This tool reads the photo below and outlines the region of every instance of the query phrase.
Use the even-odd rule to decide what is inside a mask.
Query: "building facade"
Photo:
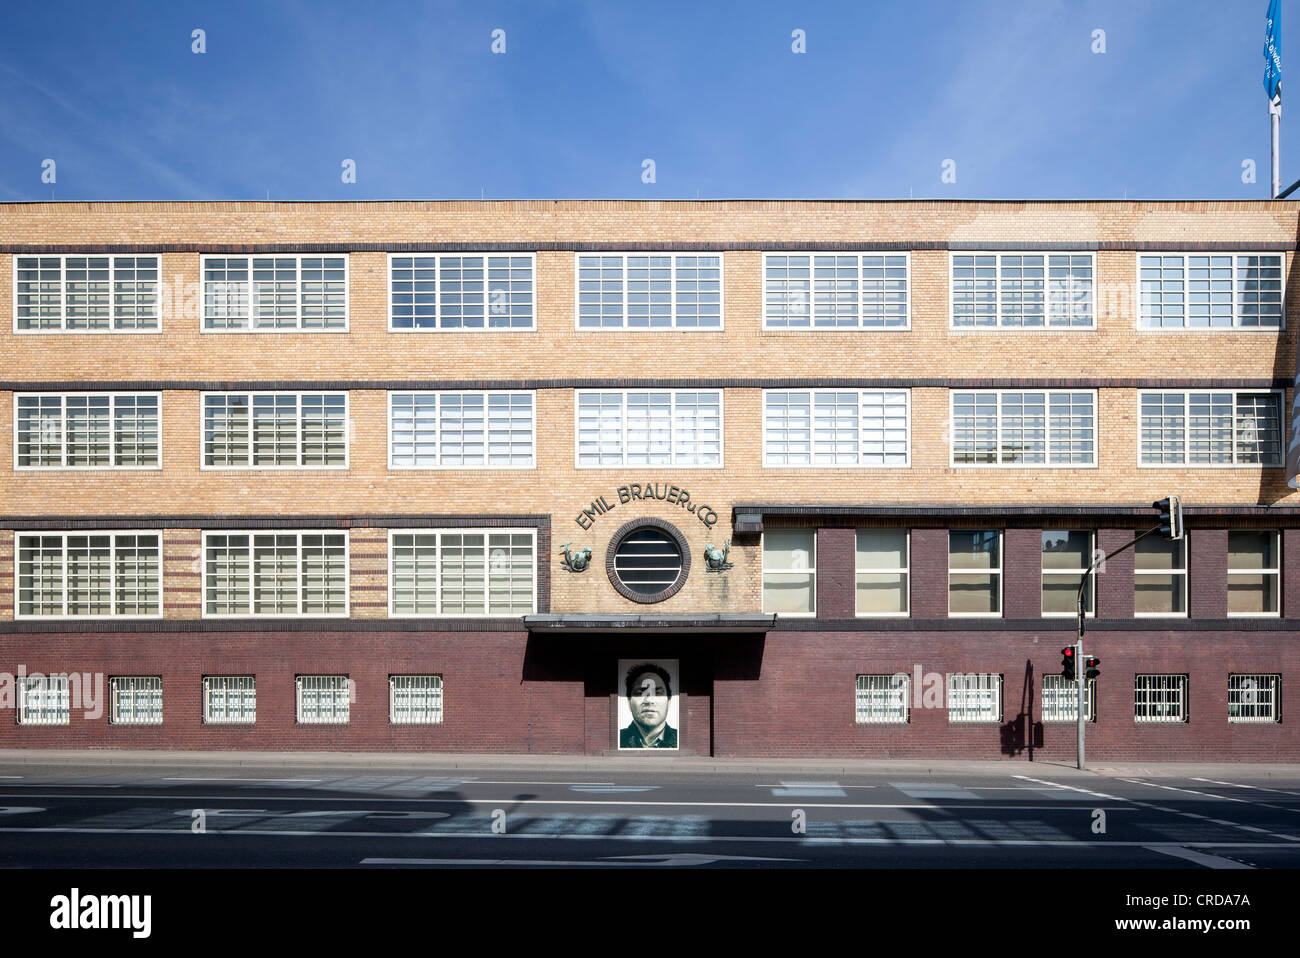
[[[362,750],[590,754],[1070,759],[1077,705],[1059,677],[1083,570],[1155,524],[1154,499],[1181,496],[1187,532],[1179,542],[1152,535],[1108,560],[1087,585],[1087,652],[1102,659],[1087,702],[1090,758],[1300,761],[1300,496],[1285,483],[1298,326],[1290,286],[1300,207],[1290,202],[519,202],[0,204],[0,298],[12,311],[0,328],[0,696],[0,747]]]

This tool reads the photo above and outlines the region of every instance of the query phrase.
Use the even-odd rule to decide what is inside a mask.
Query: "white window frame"
[[[19,726],[45,727],[70,725],[71,707],[70,679],[68,673],[49,673],[43,674],[23,675],[16,677],[16,721]],[[29,715],[30,711],[38,712],[34,717]],[[34,698],[36,703],[29,702],[29,697]],[[53,699],[53,706],[47,703]]]
[[[538,409],[536,390],[389,390],[386,394],[387,442],[387,468],[392,471],[534,471],[538,468],[537,449]],[[441,413],[443,396],[463,396],[482,396],[484,405],[484,419],[483,440],[485,463],[480,465],[442,465],[441,460]],[[394,464],[394,399],[400,396],[437,396],[437,411],[433,444],[440,461],[437,465]],[[489,451],[490,421],[490,402],[494,396],[516,396],[529,395],[531,406],[531,439],[530,448],[531,464],[491,464]]]
[[[210,472],[280,471],[337,472],[350,470],[350,451],[352,426],[350,396],[349,391],[315,391],[256,390],[252,391],[209,391],[199,393],[199,434],[200,470]],[[246,397],[248,412],[248,464],[234,465],[211,465],[206,462],[206,444],[207,400],[211,397],[232,397]],[[295,400],[295,447],[296,463],[283,465],[265,464],[253,464],[254,441],[255,437],[253,408],[254,398],[266,396],[277,397],[293,396]],[[303,465],[303,399],[313,397],[332,397],[343,396],[344,435],[344,462],[340,465]]]
[[[404,334],[442,333],[446,334],[517,333],[536,332],[538,306],[536,252],[485,252],[481,251],[443,252],[387,253],[387,329],[389,333]],[[443,258],[484,257],[484,325],[480,327],[444,327],[442,310],[441,262]],[[527,326],[489,326],[487,320],[491,300],[488,258],[527,257],[530,265],[532,290],[531,324]],[[393,263],[395,259],[412,259],[417,258],[435,258],[434,295],[436,326],[403,328],[394,326],[393,277]]]
[[[949,388],[949,467],[956,469],[1004,469],[1027,470],[1037,469],[1054,470],[1099,468],[1099,450],[1101,443],[1100,415],[1098,389],[959,389]],[[1002,462],[1003,450],[1004,415],[1003,406],[1004,395],[1042,394],[1044,398],[1044,450],[1045,462]],[[990,463],[974,462],[957,462],[956,457],[956,428],[955,399],[960,394],[993,395],[997,399],[995,449],[999,461]],[[1052,462],[1052,426],[1051,397],[1058,395],[1071,396],[1085,394],[1092,396],[1092,461],[1087,463],[1069,462]]]
[[[162,682],[161,676],[109,676],[110,696],[110,725],[163,725]],[[130,705],[123,709],[124,697]]]
[[[295,723],[301,725],[350,725],[351,705],[355,698],[355,686],[350,676],[342,674],[296,674],[295,679]],[[320,696],[328,695],[331,701],[328,714],[314,711],[310,714],[304,712],[304,695],[313,693]],[[341,712],[338,704],[340,694],[342,698]]]
[[[910,721],[911,677],[906,673],[901,672],[892,674],[858,673],[855,680],[855,725],[907,725]]]
[[[1000,723],[1004,709],[1003,696],[1003,676],[999,673],[948,673],[946,682],[948,723],[961,725]],[[966,697],[971,694],[978,694],[991,691],[995,694],[997,715],[993,716],[986,712],[976,713],[976,710],[967,704]],[[961,706],[953,705],[956,698],[961,700]]]
[[[574,331],[589,333],[716,333],[724,331],[726,309],[725,298],[726,270],[725,253],[721,251],[614,251],[588,251],[575,252],[573,269]],[[669,257],[671,261],[669,301],[671,322],[668,326],[628,326],[628,300],[627,259],[633,257]],[[717,326],[679,326],[677,320],[677,263],[679,258],[712,257],[718,258],[719,282],[719,321]],[[607,257],[618,256],[622,258],[623,289],[622,294],[622,323],[618,326],[581,326],[581,257]]]
[[[1230,587],[1233,575],[1272,576],[1277,609],[1271,612],[1262,612],[1256,613],[1227,611],[1228,617],[1252,618],[1280,618],[1282,601],[1281,560],[1282,539],[1280,529],[1241,529],[1228,531],[1229,538],[1227,583]],[[1231,565],[1231,536],[1233,532],[1265,533],[1273,537],[1273,555],[1275,562],[1271,568],[1249,569],[1234,569]]]
[[[1281,673],[1236,673],[1229,674],[1228,697],[1228,724],[1280,724],[1282,720],[1281,711]],[[1238,707],[1256,710],[1263,714],[1251,715],[1231,715],[1234,704]],[[1241,696],[1254,696],[1261,693],[1264,701],[1246,702],[1241,701]],[[1234,695],[1239,699],[1234,703]]]
[[[1077,679],[1066,680],[1060,673],[1047,673],[1043,675],[1040,714],[1044,723],[1077,723]],[[1085,696],[1085,722],[1096,723],[1096,679],[1086,679],[1084,688]],[[1048,689],[1049,679],[1056,688]]]
[[[863,528],[854,530],[854,578],[855,618],[906,618],[910,616],[910,598],[912,579],[910,570],[911,550],[910,540],[912,531],[908,528]],[[902,575],[905,581],[904,596],[905,607],[902,611],[889,613],[877,612],[863,612],[858,608],[857,595],[858,576],[865,574],[893,574]],[[862,532],[871,533],[902,533],[904,542],[904,565],[899,568],[862,568],[857,566],[857,535]]]
[[[12,258],[12,332],[17,335],[157,335],[163,332],[162,304],[163,274],[162,255],[157,252],[145,252],[116,254],[71,252],[67,253],[13,253]],[[155,326],[151,328],[113,328],[112,287],[113,281],[110,277],[110,328],[104,329],[67,329],[67,259],[87,257],[108,257],[110,276],[115,272],[117,258],[141,259],[153,257],[156,261],[158,274],[156,291]],[[60,261],[60,327],[56,329],[25,329],[18,326],[18,262],[20,258],[47,258],[57,256]]]
[[[1085,332],[1098,330],[1097,313],[1098,290],[1096,253],[1088,250],[1055,251],[1037,250],[950,250],[948,255],[949,330],[957,332],[1026,332],[1031,333],[1054,332]],[[1003,260],[1004,256],[1042,256],[1044,260],[1044,326],[1030,326],[1003,323]],[[955,285],[954,280],[955,258],[959,256],[993,256],[995,260],[995,314],[997,322],[992,326],[970,325],[956,325],[955,320]],[[1091,323],[1087,325],[1051,324],[1051,256],[1087,256],[1090,260],[1092,275],[1092,298]]]
[[[1134,719],[1136,724],[1142,725],[1149,724],[1182,724],[1189,722],[1188,695],[1189,676],[1185,673],[1136,673],[1135,678]],[[1150,693],[1177,690],[1178,713],[1174,716],[1152,715],[1140,715],[1139,710],[1139,695],[1144,692],[1148,695],[1147,708],[1151,707]],[[1142,681],[1148,680],[1144,687]]]
[[[1046,577],[1050,575],[1059,577],[1076,573],[1081,578],[1091,566],[1078,569],[1049,569],[1042,564],[1041,533],[1084,533],[1090,536],[1090,548],[1088,554],[1090,563],[1095,560],[1097,545],[1097,530],[1088,529],[1043,528],[1040,530],[1040,613],[1042,617],[1077,617],[1077,611],[1061,612],[1049,612],[1042,608],[1043,593]],[[1096,613],[1096,572],[1088,576],[1088,586],[1085,592],[1085,618],[1094,618]]]
[[[1224,388],[1220,389],[1142,389],[1137,391],[1136,408],[1136,466],[1143,469],[1284,469],[1290,432],[1284,390],[1276,388],[1258,389]],[[1228,463],[1190,462],[1191,430],[1188,425],[1191,414],[1189,408],[1191,395],[1231,394],[1233,405],[1233,433],[1232,446],[1233,462]],[[1242,395],[1268,395],[1276,397],[1279,411],[1279,458],[1272,462],[1238,462],[1240,440],[1238,436],[1236,410],[1237,398]],[[1183,462],[1173,463],[1146,462],[1143,458],[1143,399],[1145,395],[1182,395],[1184,421]]]
[[[856,250],[816,251],[809,250],[767,251],[763,253],[761,280],[762,316],[762,329],[769,332],[817,333],[852,332],[906,332],[911,330],[912,302],[912,281],[910,251],[865,249]],[[864,256],[903,257],[905,272],[904,324],[900,325],[864,325],[862,289],[862,260]],[[857,322],[856,326],[820,325],[815,324],[815,310],[816,294],[815,283],[816,257],[839,257],[852,256],[857,258]],[[771,325],[774,318],[769,312],[767,295],[769,256],[806,256],[810,258],[809,303],[809,323],[805,326],[787,326]]]
[[[536,613],[538,600],[538,578],[537,529],[533,527],[512,527],[504,528],[479,526],[451,527],[403,527],[390,529],[388,535],[388,618],[393,619],[422,619],[435,618],[468,619],[514,618]],[[484,573],[483,613],[442,613],[442,538],[443,534],[460,535],[483,535],[485,560]],[[489,537],[494,534],[530,535],[533,560],[530,564],[532,603],[529,612],[504,614],[490,612],[490,566]],[[401,535],[438,535],[433,588],[439,611],[435,613],[397,612],[395,608],[396,596],[395,570],[396,555],[394,538]]]
[[[203,530],[200,561],[202,570],[200,586],[202,618],[227,620],[244,619],[347,619],[350,615],[351,568],[350,557],[350,537],[346,529],[323,528],[319,529],[241,529],[226,530]],[[286,613],[254,612],[253,607],[255,588],[254,537],[264,535],[294,535],[297,562],[295,594],[299,611]],[[303,594],[303,562],[302,541],[303,535],[341,535],[343,540],[344,586],[344,609],[340,612],[302,612]],[[213,613],[208,611],[208,544],[210,536],[244,536],[249,536],[248,611],[240,613]]]
[[[578,389],[574,391],[573,447],[574,451],[574,467],[578,470],[604,470],[634,468],[658,468],[697,469],[715,471],[725,468],[726,421],[725,390],[721,388],[702,388],[698,389],[627,389],[619,390],[589,389]],[[670,463],[659,465],[637,465],[629,466],[626,462],[628,454],[628,417],[627,410],[628,396],[632,393],[665,394],[669,396],[669,414],[670,428],[669,445]],[[685,393],[716,393],[718,404],[718,462],[714,464],[693,464],[677,462],[679,453],[675,431],[678,396]],[[615,395],[620,396],[621,450],[622,462],[606,464],[581,464],[580,456],[581,399],[590,395],[604,396]]]
[[[910,388],[890,389],[794,389],[763,389],[762,425],[763,468],[808,470],[813,469],[903,469],[911,467],[911,392]],[[828,464],[815,462],[814,439],[816,428],[816,396],[820,393],[856,393],[858,397],[858,462],[850,464]],[[768,454],[767,430],[770,395],[804,393],[809,397],[810,418],[809,423],[809,463],[773,463]],[[863,411],[867,395],[877,395],[883,397],[892,394],[903,394],[906,408],[905,460],[901,463],[877,462],[863,462],[867,441],[864,437],[866,418]]]
[[[1192,251],[1139,252],[1135,254],[1135,277],[1134,328],[1145,333],[1229,332],[1266,333],[1274,334],[1286,331],[1286,289],[1288,269],[1288,257],[1285,251],[1262,252],[1242,250]],[[1190,300],[1189,259],[1194,256],[1229,256],[1232,261],[1232,273],[1233,321],[1231,326],[1188,326]],[[1238,257],[1278,256],[1280,260],[1281,280],[1281,313],[1279,326],[1245,326],[1240,324],[1240,304],[1238,300]],[[1182,257],[1183,323],[1177,326],[1158,326],[1143,323],[1142,258],[1176,256]]]
[[[1134,582],[1135,618],[1188,618],[1190,614],[1188,605],[1189,601],[1188,583],[1190,574],[1189,565],[1190,551],[1188,545],[1189,536],[1185,535],[1180,540],[1174,540],[1181,553],[1182,559],[1181,568],[1143,570],[1137,567],[1135,549],[1133,570]],[[1142,576],[1168,576],[1171,575],[1181,577],[1181,591],[1183,611],[1166,613],[1137,612],[1136,607],[1138,582]]]
[[[155,529],[67,530],[19,531],[14,533],[13,554],[13,606],[15,619],[32,621],[135,619],[160,619],[163,615],[163,565],[164,545],[161,531]],[[68,614],[68,538],[106,536],[110,538],[109,568],[110,583],[109,588],[112,604],[116,610],[118,589],[116,577],[117,536],[156,537],[158,542],[158,586],[156,612],[147,614],[121,613],[116,612],[106,615]],[[63,612],[57,615],[21,614],[20,594],[21,586],[21,551],[23,537],[48,537],[61,538],[61,591]]]
[[[200,270],[199,330],[203,334],[222,335],[297,334],[301,335],[344,334],[350,332],[351,310],[350,254],[335,252],[321,253],[277,252],[273,253],[213,253],[200,255]],[[344,321],[342,327],[304,328],[302,312],[302,259],[341,258],[343,262]],[[258,258],[284,259],[289,258],[295,259],[296,292],[296,326],[283,328],[254,326],[254,320],[258,301],[252,276],[253,260]],[[207,304],[208,282],[206,278],[208,260],[218,259],[227,260],[240,258],[248,260],[248,324],[247,328],[209,327],[207,323]]]
[[[203,674],[202,679],[202,720],[204,725],[253,725],[256,721],[256,675]],[[225,695],[227,702],[233,693],[240,693],[241,706],[237,717],[228,717],[214,718],[211,708],[212,694],[215,690]],[[244,693],[251,691],[253,702],[251,713],[247,718],[242,705]],[[213,689],[217,682],[223,684],[221,689]],[[229,709],[223,709],[223,714],[228,713]]]
[[[766,592],[766,578],[768,573],[781,574],[807,573],[811,575],[812,610],[805,612],[776,612],[772,614],[785,618],[814,618],[817,614],[817,554],[819,534],[816,528],[798,528],[794,529],[780,529],[771,531],[793,531],[810,533],[812,538],[812,546],[810,550],[811,562],[807,569],[783,568],[766,568],[766,552],[763,541],[766,534],[766,530],[760,536],[759,548],[760,566],[760,595],[764,613],[767,612],[765,600]]]
[[[949,542],[946,556],[948,577],[947,582],[948,614],[949,618],[975,618],[992,619],[1004,617],[1005,543],[1005,529],[948,528]],[[952,612],[952,577],[954,570],[952,566],[951,532],[973,533],[996,532],[998,537],[998,564],[987,569],[958,569],[957,575],[988,575],[996,577],[997,582],[998,610],[994,612]]]
[[[37,393],[23,392],[12,394],[13,441],[14,471],[19,472],[64,472],[121,471],[161,471],[164,456],[163,435],[163,394],[159,392],[77,392]],[[120,397],[153,397],[157,403],[157,463],[153,465],[103,465],[73,466],[67,465],[68,453],[67,400],[74,398],[94,398],[105,397],[109,399],[109,433],[110,459],[114,454],[117,436],[114,400]],[[56,396],[60,399],[61,465],[19,465],[19,409],[20,399],[45,398]]]
[[[441,674],[433,673],[417,674],[413,673],[395,674],[389,674],[389,724],[397,726],[415,726],[440,725],[444,723],[445,713],[445,683]],[[399,694],[399,685],[404,684],[402,680],[423,680],[431,680],[427,688],[416,688],[415,682],[404,682],[411,694],[431,698],[436,689],[436,716],[420,719],[399,717],[397,698]],[[435,716],[435,709],[430,707],[423,710],[422,715]]]

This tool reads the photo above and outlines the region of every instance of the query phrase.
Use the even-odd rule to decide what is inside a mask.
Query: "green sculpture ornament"
[[[575,552],[571,552],[569,547],[572,543],[565,543],[561,546],[564,556],[563,565],[569,572],[580,573],[588,569],[592,553],[591,548],[585,547]]]
[[[727,561],[730,543],[728,539],[720,550],[711,543],[706,544],[705,552],[706,572],[721,572],[732,568],[733,564]]]

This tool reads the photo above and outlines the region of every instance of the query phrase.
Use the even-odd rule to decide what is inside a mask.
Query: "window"
[[[457,254],[389,255],[390,296],[390,331],[466,331],[535,329],[534,300],[534,254]]]
[[[69,676],[65,674],[38,675],[20,675],[17,682],[18,696],[17,721],[19,725],[37,725],[46,726],[70,724],[71,698]]]
[[[635,328],[720,329],[722,325],[722,255],[672,254],[664,253],[651,255],[621,254],[577,255],[577,328]]]
[[[1280,614],[1280,596],[1279,535],[1278,531],[1230,531],[1228,546],[1228,615],[1233,616],[1276,616]]]
[[[1279,329],[1283,327],[1282,260],[1281,254],[1177,254],[1139,255],[1140,289],[1139,327],[1218,328],[1264,328]]]
[[[418,392],[389,394],[390,468],[535,468],[534,392]]]
[[[1066,680],[1061,674],[1045,674],[1043,678],[1041,715],[1044,722],[1078,722],[1078,696],[1077,681]],[[1096,679],[1085,680],[1084,693],[1085,721],[1096,722],[1095,701]]]
[[[996,616],[1001,614],[1001,532],[997,530],[971,531],[949,530],[949,616]]]
[[[431,530],[391,531],[390,536],[391,575],[389,616],[516,616],[535,612],[536,534],[532,529],[452,530]]]
[[[950,723],[964,723],[997,722],[1001,720],[1001,702],[1002,676],[998,674],[966,674],[957,673],[948,675],[948,714]]]
[[[443,719],[443,681],[440,675],[390,675],[389,715],[391,725],[406,725],[442,724]]]
[[[763,611],[789,615],[812,615],[815,611],[815,530],[774,530],[768,529],[762,533],[762,571]]]
[[[346,331],[348,323],[348,262],[346,256],[278,255],[262,256],[203,256],[202,263],[204,286],[204,310],[203,331],[208,332],[301,332]]]
[[[722,394],[718,391],[662,391],[600,392],[578,391],[576,395],[577,467],[658,465],[722,467]]]
[[[952,327],[1053,328],[1095,328],[1094,299],[1094,259],[1091,253],[955,253],[951,254]]]
[[[153,725],[162,724],[162,677],[110,677],[110,697],[111,701],[110,720],[112,724],[143,725]]]
[[[1152,535],[1140,540],[1134,546],[1135,616],[1186,616],[1186,568],[1186,539],[1172,541]]]
[[[830,328],[843,329],[906,329],[909,325],[909,253],[887,253],[765,254],[764,259],[764,327],[770,329]]]
[[[647,603],[663,601],[677,593],[685,583],[690,566],[687,542],[676,528],[663,520],[646,518],[632,521],[620,528],[611,539],[608,549],[613,565],[608,569],[611,582],[619,594],[633,601]]]
[[[1171,723],[1187,721],[1187,676],[1174,674],[1137,674],[1135,678],[1135,721],[1139,723]]]
[[[1281,721],[1280,708],[1280,674],[1230,674],[1229,679],[1228,704],[1228,719],[1230,723],[1277,723]]]
[[[256,706],[255,676],[204,676],[202,681],[203,721],[207,724],[251,724],[255,722]]]
[[[856,724],[907,724],[909,716],[910,678],[905,672],[891,675],[858,675],[856,679],[855,718]]]
[[[989,391],[953,392],[951,396],[952,428],[951,465],[999,465],[1064,467],[1096,465],[1096,393],[1057,391],[1009,392]]]
[[[347,724],[350,719],[351,682],[346,675],[298,675],[296,679],[296,717],[299,724]]]
[[[210,616],[298,616],[303,615],[344,616],[348,615],[348,561],[346,533],[289,532],[204,533],[204,614]]]
[[[156,533],[97,533],[79,534],[43,533],[17,535],[17,617],[156,617],[161,615],[160,536]]]
[[[159,307],[159,264],[157,256],[126,256],[51,255],[15,257],[15,332],[156,332],[160,330]]]
[[[160,464],[160,394],[15,394],[15,469],[127,469],[158,468]]]
[[[905,530],[857,530],[856,535],[855,558],[856,612],[858,616],[907,615],[909,611],[909,533]]]
[[[1094,560],[1094,533],[1087,531],[1043,530],[1041,555],[1042,575],[1041,611],[1044,616],[1064,615],[1077,616],[1077,599],[1080,583]],[[1085,615],[1094,614],[1095,580],[1094,575],[1089,577],[1083,595]]]
[[[1280,391],[1257,392],[1238,392],[1225,390],[1209,392],[1145,392],[1140,394],[1140,465],[1282,466],[1283,462],[1282,429],[1282,395]]]
[[[203,468],[348,468],[348,398],[346,393],[203,393]]]
[[[909,462],[909,394],[908,390],[888,391],[765,391],[764,396],[764,466],[907,466]]]

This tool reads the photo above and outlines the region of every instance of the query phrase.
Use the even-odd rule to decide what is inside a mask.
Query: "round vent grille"
[[[611,542],[607,560],[607,571],[616,590],[627,598],[644,603],[661,601],[676,593],[684,583],[690,562],[685,540],[675,528],[662,520],[642,519],[628,524],[618,531]]]

